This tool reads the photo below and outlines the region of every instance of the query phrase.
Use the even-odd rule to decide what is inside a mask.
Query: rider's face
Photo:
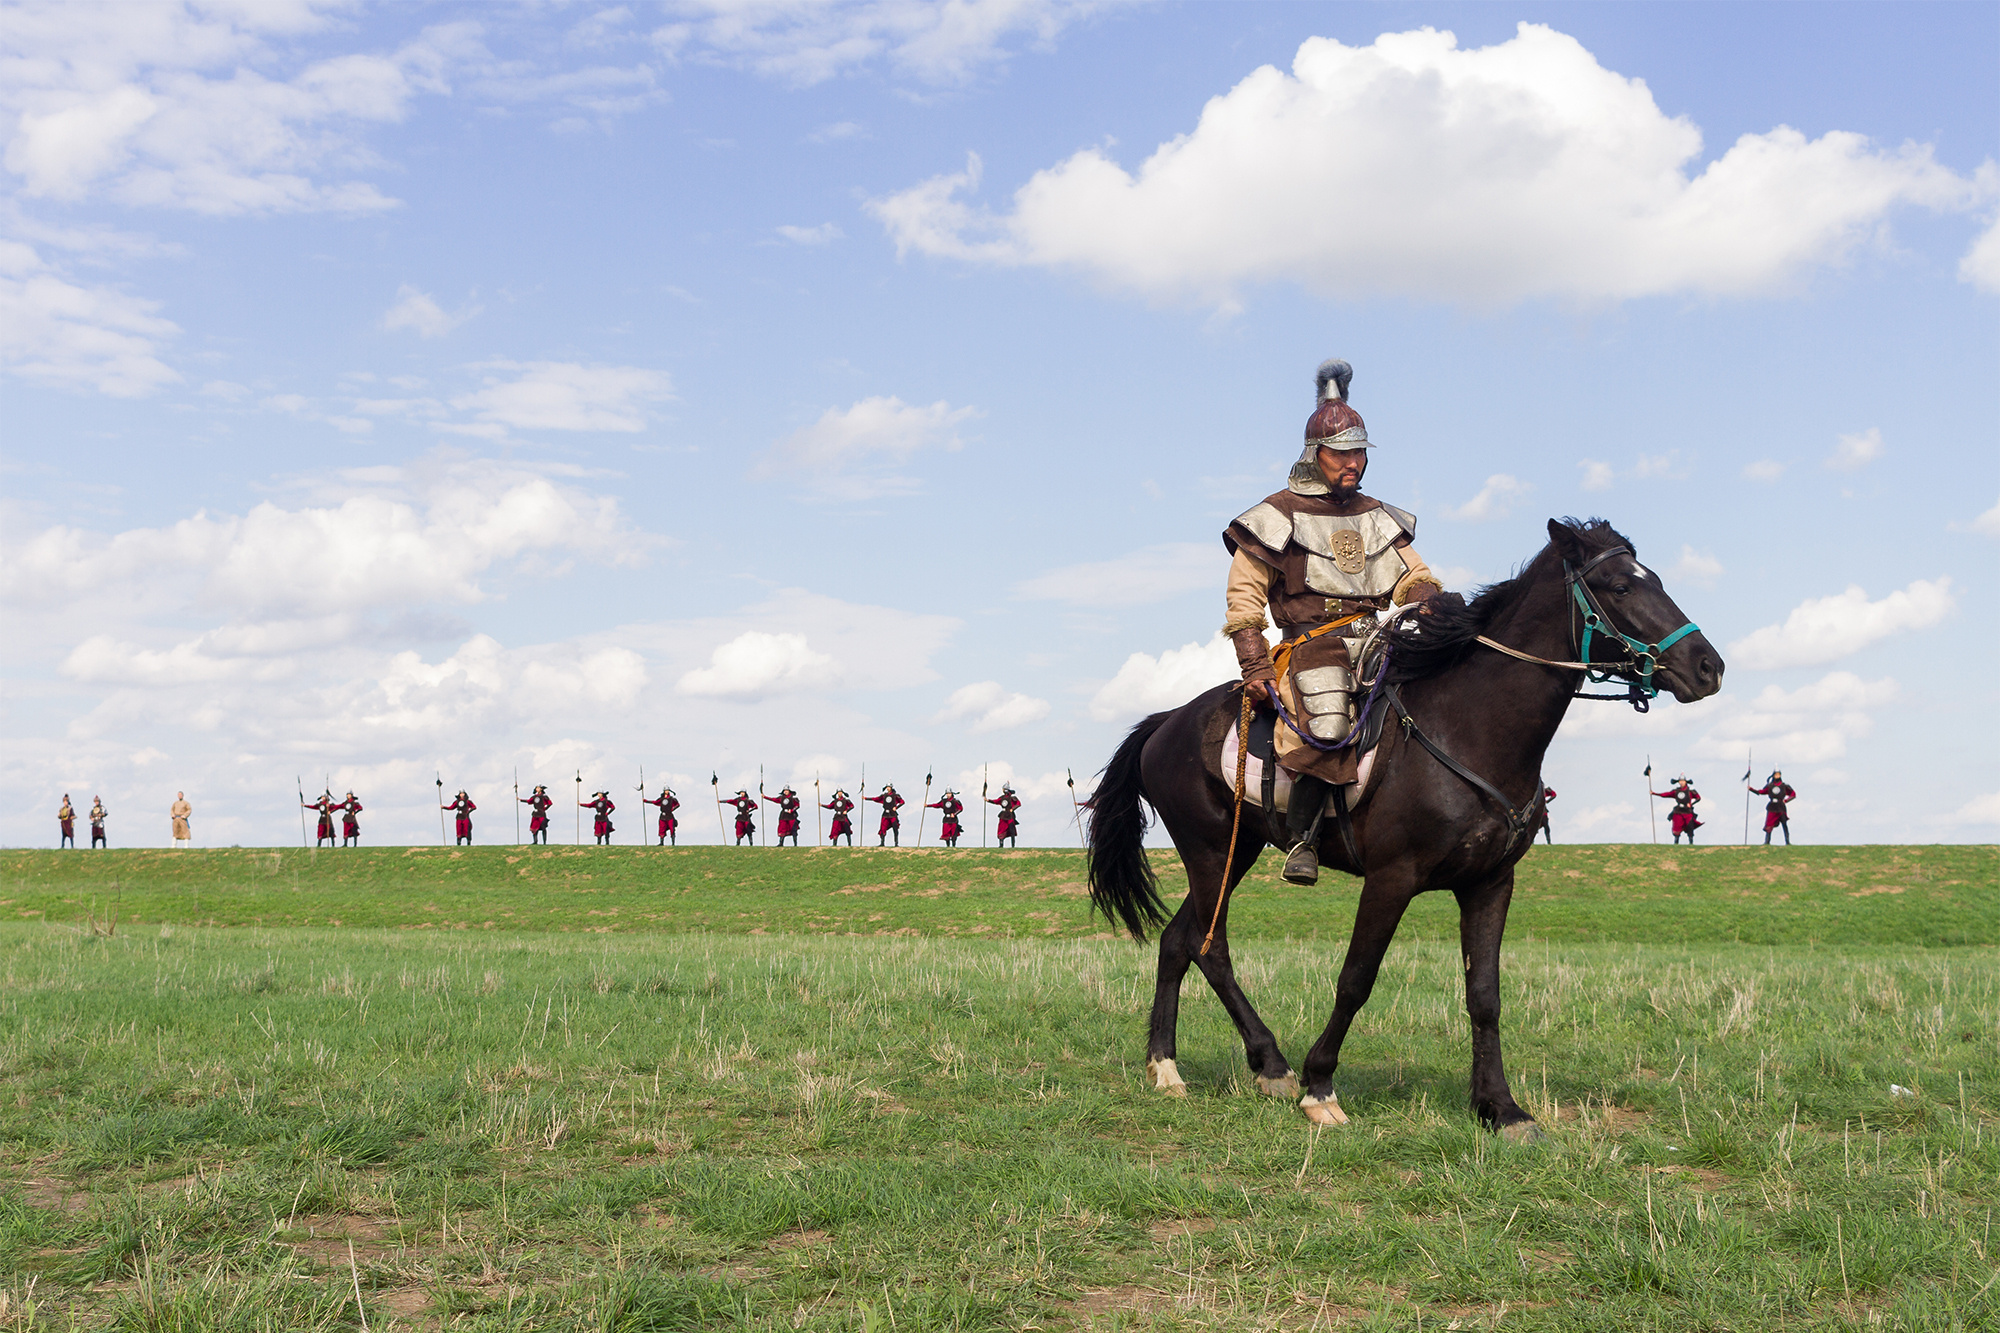
[[[1319,467],[1328,485],[1336,492],[1351,492],[1358,488],[1367,467],[1367,449],[1336,450],[1323,447],[1318,450],[1317,458]]]

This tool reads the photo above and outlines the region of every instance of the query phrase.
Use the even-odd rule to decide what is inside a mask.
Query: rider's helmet
[[[1372,448],[1362,417],[1347,402],[1347,393],[1353,372],[1348,362],[1338,359],[1329,359],[1320,365],[1316,373],[1316,406],[1306,425],[1303,451],[1291,470],[1287,488],[1297,494],[1324,495],[1330,490],[1318,465],[1318,450],[1323,447],[1339,450]]]

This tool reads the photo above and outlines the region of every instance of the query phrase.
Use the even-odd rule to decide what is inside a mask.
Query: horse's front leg
[[[1325,1030],[1308,1053],[1304,1065],[1304,1094],[1300,1103],[1309,1119],[1323,1125],[1346,1123],[1332,1082],[1344,1038],[1356,1014],[1368,999],[1387,948],[1414,892],[1412,884],[1400,878],[1392,882],[1387,876],[1371,875],[1364,881],[1352,935],[1337,984],[1335,1006]]]
[[[1515,876],[1511,866],[1485,884],[1457,893],[1461,914],[1461,945],[1466,985],[1466,1005],[1472,1028],[1473,1056],[1470,1087],[1471,1107],[1486,1126],[1514,1142],[1533,1142],[1543,1136],[1532,1116],[1519,1106],[1511,1092],[1504,1069],[1499,1031],[1500,1000],[1499,955]]]

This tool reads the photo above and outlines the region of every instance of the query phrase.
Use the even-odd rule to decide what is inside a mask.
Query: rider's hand
[[[1266,680],[1254,680],[1245,683],[1245,690],[1255,704],[1270,708],[1275,700],[1272,690],[1273,682]]]

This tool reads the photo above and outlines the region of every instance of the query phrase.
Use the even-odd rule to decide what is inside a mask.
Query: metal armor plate
[[[1404,533],[1401,524],[1380,509],[1351,517],[1299,514],[1292,523],[1292,537],[1307,551],[1306,582],[1310,590],[1334,597],[1374,597],[1390,595],[1404,571],[1400,559],[1390,558],[1393,545]]]
[[[1239,517],[1236,522],[1252,533],[1264,545],[1274,552],[1281,552],[1293,536],[1292,520],[1271,504],[1264,501]]]

